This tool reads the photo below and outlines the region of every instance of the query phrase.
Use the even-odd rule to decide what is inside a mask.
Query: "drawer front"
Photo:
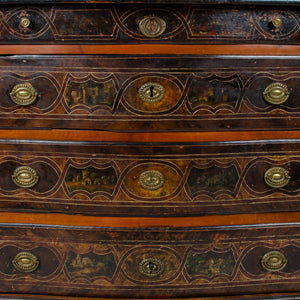
[[[300,247],[299,225],[295,224],[291,226],[237,227],[178,229],[171,228],[159,229],[114,229],[110,228],[89,230],[73,227],[21,227],[1,226],[0,245],[1,260],[0,265],[0,292],[4,292],[87,296],[110,297],[192,297],[242,294],[299,291]]]
[[[18,143],[3,141],[0,148],[0,204],[1,210],[27,211],[64,212],[100,215],[130,216],[177,216],[275,211],[299,211],[300,169],[299,143],[273,143],[268,141],[207,144],[203,143],[193,144],[166,144],[160,143],[148,145],[123,144],[71,143],[55,142],[57,143],[32,141]]]
[[[237,57],[165,56],[123,56],[59,56],[55,57],[33,56],[14,56],[0,59],[0,128],[19,128],[19,123],[26,128],[60,128],[126,131],[159,131],[164,130],[193,131],[241,130],[270,129],[294,129],[300,126],[299,84],[300,80],[300,59],[293,57],[270,58],[254,57]]]
[[[106,5],[40,6],[1,6],[1,21],[2,33],[0,39],[0,43],[45,43],[70,44],[76,42],[84,44],[116,44],[123,43],[127,44],[150,43],[189,43],[193,44],[210,43],[222,43],[226,42],[237,43],[246,42],[293,43],[299,43],[299,7],[290,8],[272,7],[225,6],[185,5]]]

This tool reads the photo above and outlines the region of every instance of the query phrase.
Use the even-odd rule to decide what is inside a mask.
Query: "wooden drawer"
[[[300,211],[299,194],[300,145],[298,141],[281,142],[267,141],[203,143],[153,143],[149,144],[117,143],[22,141],[18,143],[4,140],[0,146],[0,204],[1,210],[28,211],[62,212],[101,215],[128,216],[179,216],[234,213],[296,211]]]
[[[294,129],[300,126],[300,105],[299,101],[300,61],[297,57],[237,57],[169,56],[106,56],[13,56],[0,58],[0,128],[34,128],[85,129],[119,131],[160,131],[164,130],[189,131]]]
[[[0,43],[10,44],[23,42],[23,44],[34,43],[44,43],[69,44],[77,42],[84,44],[112,44],[165,43],[185,43],[189,44],[214,43],[268,42],[273,43],[299,43],[299,7],[274,7],[274,5],[268,7],[230,6],[180,5],[169,4],[165,5],[131,5],[103,5],[67,5],[5,6],[1,6],[1,23],[2,33],[0,39]]]
[[[9,292],[19,293],[111,297],[190,297],[232,295],[298,291],[300,260],[299,224],[281,226],[277,225],[198,228],[142,228],[138,229],[124,228],[95,228],[36,226],[21,226],[1,225],[0,230],[0,251],[1,255],[0,268],[0,291],[4,293]]]

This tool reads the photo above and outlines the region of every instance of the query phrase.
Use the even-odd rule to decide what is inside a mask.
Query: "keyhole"
[[[150,97],[153,98],[154,96],[154,86],[150,86]]]
[[[149,262],[149,266],[148,264],[149,268],[149,271],[151,275],[155,270],[155,264],[153,262]]]
[[[165,88],[160,84],[152,82],[146,82],[138,89],[139,96],[143,101],[151,103],[157,102],[163,99],[163,98],[165,94]]]
[[[151,19],[150,24],[150,29],[152,33],[155,32],[157,25],[154,19]]]

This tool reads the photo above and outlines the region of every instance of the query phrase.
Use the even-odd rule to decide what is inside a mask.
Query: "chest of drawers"
[[[274,299],[300,299],[300,206],[299,202],[300,182],[299,86],[300,78],[300,1],[137,1],[66,1],[26,0],[22,2],[0,0],[0,254],[0,299],[88,299],[121,298]]]

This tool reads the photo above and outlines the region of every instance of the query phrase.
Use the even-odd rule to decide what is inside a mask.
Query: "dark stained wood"
[[[67,4],[77,4],[75,3],[82,4],[90,3],[97,4],[105,4],[109,3],[120,4],[140,4],[138,5],[146,4],[169,4],[170,2],[169,0],[94,0],[92,1],[86,0],[29,0],[24,0],[23,4],[65,4],[67,1]],[[220,4],[227,5],[225,4],[242,5],[265,5],[270,4],[273,6],[279,6],[286,5],[284,6],[295,5],[299,5],[299,0],[238,0],[203,0],[200,4],[209,4],[216,5]],[[199,4],[199,0],[172,0],[171,2],[177,4]],[[1,0],[0,4],[19,4],[19,0]]]
[[[300,163],[299,150],[300,145],[299,140],[275,140],[187,143],[154,143],[55,141],[30,140],[26,141],[0,140],[0,167],[1,171],[0,186],[0,207],[2,211],[34,212],[53,212],[76,213],[107,216],[193,216],[211,214],[279,212],[300,211],[299,200],[299,167]],[[11,179],[16,168],[24,165],[35,169],[39,175],[39,180],[36,185],[28,189],[19,188]],[[284,168],[290,177],[289,182],[283,188],[272,188],[265,183],[264,176],[265,172],[274,166]],[[144,188],[141,177],[143,173],[153,170],[160,173],[163,178],[162,185],[153,190]]]
[[[300,299],[300,295],[296,293],[280,293],[282,294],[275,293],[277,294],[261,295],[262,294],[255,295],[233,296],[229,296],[215,297],[212,299],[217,300],[241,300],[245,299],[258,300],[296,300]],[[41,299],[50,300],[74,300],[74,297],[62,296],[57,296],[35,295],[11,294],[0,294],[0,300],[37,300]],[[126,298],[104,298],[92,297],[94,298],[86,297],[76,297],[76,300],[126,300]],[[185,298],[191,300],[211,300],[211,297],[199,297],[195,298]],[[140,300],[148,300],[152,298],[134,298]],[[167,298],[162,299],[157,298],[157,300],[172,300]]]
[[[134,228],[100,228],[18,225],[1,224],[0,229],[0,251],[1,255],[0,270],[0,284],[4,293],[12,292],[53,295],[108,297],[165,297],[170,298],[212,296],[247,294],[266,293],[297,292],[300,263],[299,259],[300,245],[299,224],[216,227],[188,228],[143,228],[142,230]],[[36,270],[26,274],[16,270],[12,263],[16,253],[28,251],[38,257],[40,265]],[[287,264],[280,272],[269,272],[262,267],[261,262],[263,254],[275,250],[280,252],[287,258]],[[147,259],[152,259],[162,269],[153,276],[147,276],[143,267],[147,263]]]
[[[169,0],[94,0],[92,1],[86,0],[29,0],[24,0],[23,4],[65,4],[67,1],[67,4],[85,4],[89,3],[96,4],[105,4],[109,3],[120,4],[140,4],[138,5],[146,4],[169,4],[170,2]],[[280,6],[299,5],[299,0],[239,0],[203,0],[200,4],[208,4],[217,5],[219,4],[224,5],[228,4],[237,5],[266,5],[270,4],[273,6]],[[171,3],[178,4],[199,4],[199,0],[172,0]],[[19,4],[19,0],[1,0],[0,4]]]
[[[172,3],[165,5],[138,6],[134,4],[118,5],[97,5],[89,1],[88,5],[66,5],[59,6],[37,5],[25,7],[2,6],[1,11],[3,27],[1,32],[0,43],[7,44],[47,44],[51,43],[64,44],[122,44],[156,43],[166,44],[175,43],[193,44],[246,43],[258,43],[295,44],[299,43],[299,11],[297,5],[289,9],[272,6],[257,7],[241,6],[231,6],[179,5]],[[150,15],[154,15],[164,21],[167,26],[159,36],[145,36],[139,26],[142,19]],[[20,21],[25,17],[30,20],[29,26],[25,27],[20,26]],[[280,18],[283,24],[277,27],[272,24],[273,18]]]
[[[47,300],[170,299],[185,298],[192,300],[227,299],[286,300],[299,299],[300,265],[300,184],[300,113],[299,94],[300,74],[300,0],[171,0],[91,0],[23,0],[21,8],[18,0],[1,0],[0,72],[0,300]],[[10,100],[9,92],[19,82],[34,86],[38,92],[38,99],[32,106],[18,107]],[[36,169],[40,177],[37,185],[29,189],[18,188],[12,181],[11,174],[19,165],[28,165]],[[139,87],[147,81],[163,84],[167,92],[163,102],[152,104],[143,103],[137,94]],[[272,106],[264,101],[262,94],[266,86],[274,81],[285,83],[291,96],[284,104]],[[139,22],[146,15],[155,15],[165,20],[167,27],[160,37],[146,38],[139,28]],[[269,188],[263,180],[264,171],[273,166],[285,167],[291,179],[284,188]],[[38,269],[30,273],[20,273],[12,264],[15,254],[26,250],[37,256],[40,262]],[[280,251],[288,260],[282,271],[267,272],[261,265],[261,257],[271,250]],[[154,169],[163,173],[165,184],[153,191],[145,190],[140,186],[142,172]],[[28,28],[22,28],[19,21],[25,16],[32,22]],[[283,22],[278,28],[271,24],[274,17],[279,17]],[[157,266],[163,269],[154,275]],[[149,267],[151,277],[146,275]]]
[[[108,55],[98,56],[16,56],[4,56],[0,61],[1,66],[0,77],[3,88],[1,92],[0,129],[17,129],[21,127],[29,129],[77,129],[100,130],[124,132],[202,131],[275,130],[296,130],[300,125],[298,95],[297,88],[300,82],[299,57],[213,56],[182,55],[182,56],[167,55],[145,56],[141,55],[115,56]],[[22,107],[13,103],[9,96],[13,87],[19,84],[30,84],[37,90],[38,98],[31,106]],[[289,92],[289,97],[285,103],[278,105],[268,103],[263,96],[264,90],[275,81],[285,84]],[[143,85],[150,82],[163,85],[166,91],[162,100],[157,103],[148,103],[142,100],[138,92]],[[22,76],[17,75],[22,72]]]
[[[280,293],[282,294],[275,293],[277,294],[261,295],[262,294],[256,295],[233,296],[229,296],[215,297],[212,299],[216,300],[241,300],[245,299],[258,300],[296,300],[300,299],[300,295],[296,293]],[[75,298],[66,296],[65,297],[61,296],[54,296],[38,295],[8,294],[0,294],[0,300],[37,300],[41,299],[50,300],[70,300],[70,299],[74,300]],[[96,297],[91,298],[87,297],[77,297],[76,296],[76,300],[128,300],[125,298],[100,298]],[[191,300],[211,300],[211,297],[199,297],[195,298],[185,298]],[[152,298],[146,298],[134,298],[140,300],[148,300]],[[162,299],[156,300],[172,300],[167,298]]]

